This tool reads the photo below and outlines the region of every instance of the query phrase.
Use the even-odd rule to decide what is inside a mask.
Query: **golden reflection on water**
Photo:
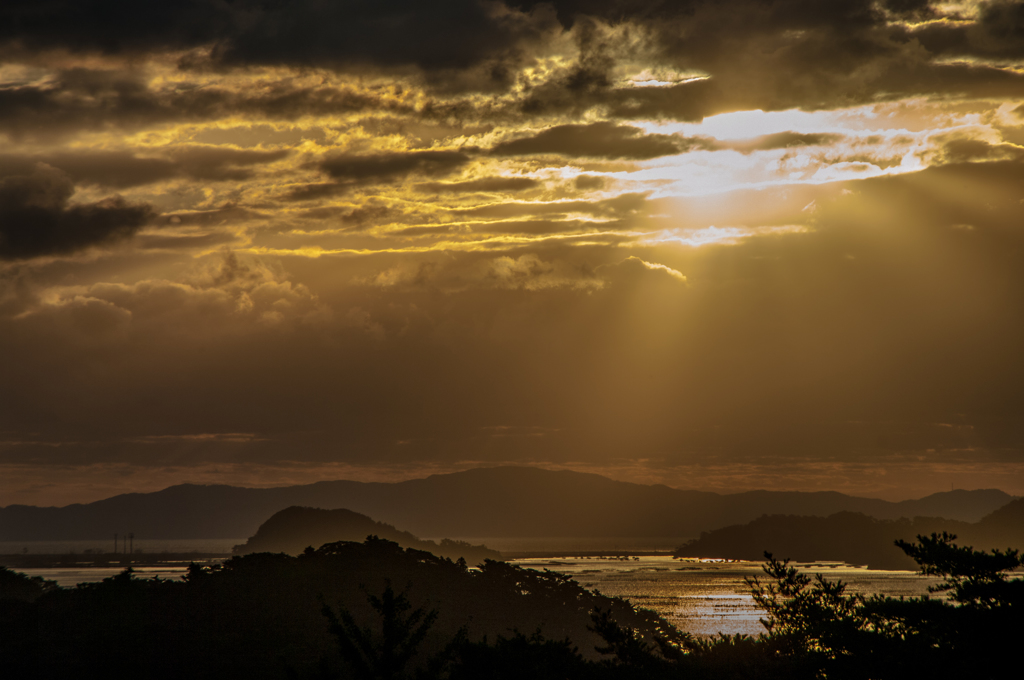
[[[511,561],[526,568],[547,569],[571,575],[578,583],[607,595],[626,598],[635,605],[656,611],[679,629],[700,637],[713,637],[720,633],[757,635],[765,631],[759,620],[765,613],[756,607],[744,579],[750,577],[764,577],[760,562],[737,562],[678,560],[668,556],[649,556],[629,559],[575,558],[545,560],[529,559]],[[827,578],[846,582],[851,592],[909,597],[927,594],[927,586],[941,579],[921,576],[915,572],[870,570],[838,563],[795,564],[808,574],[821,573]]]

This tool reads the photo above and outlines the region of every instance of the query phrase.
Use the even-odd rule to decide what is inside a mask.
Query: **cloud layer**
[[[341,469],[369,478],[508,461],[591,469],[685,485],[725,487],[838,488],[898,497],[927,493],[963,474],[983,485],[1024,493],[1022,236],[1019,217],[1024,194],[1024,36],[1021,2],[897,0],[672,2],[370,2],[174,0],[157,5],[101,0],[18,2],[0,7],[0,350],[0,469],[19,481],[0,491],[30,502],[72,498],[45,485],[51,473],[97,479],[114,471],[151,486],[230,473],[251,483],[285,474],[304,480]]]

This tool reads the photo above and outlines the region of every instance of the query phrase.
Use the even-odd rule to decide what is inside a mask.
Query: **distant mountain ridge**
[[[60,508],[13,505],[0,509],[0,541],[105,539],[116,532],[134,532],[137,539],[208,538],[238,538],[253,535],[264,519],[290,506],[346,508],[425,537],[592,537],[617,536],[689,538],[714,529],[747,522],[766,514],[827,516],[842,511],[859,512],[879,519],[930,516],[973,522],[1007,504],[1013,497],[999,490],[941,492],[918,500],[895,502],[849,496],[835,492],[787,492],[755,491],[725,494],[615,481],[595,474],[522,467],[481,468],[395,483],[332,481],[278,488],[248,488],[217,485],[176,485],[158,492],[125,494],[88,504],[77,504]]]

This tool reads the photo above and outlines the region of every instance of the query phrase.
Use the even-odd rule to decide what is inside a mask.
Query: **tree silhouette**
[[[43,579],[39,576],[30,577],[22,573],[14,571],[4,566],[0,566],[0,600],[15,600],[29,602],[33,601],[42,595],[55,590],[57,586],[55,581]]]
[[[446,680],[564,680],[568,678],[593,677],[593,668],[589,666],[569,639],[559,640],[546,639],[538,630],[529,636],[515,630],[510,638],[499,634],[492,644],[485,638],[475,643],[464,640],[455,647],[456,659],[451,667]],[[425,675],[431,678],[439,675]]]
[[[898,540],[895,544],[919,563],[923,574],[943,576],[944,583],[928,588],[932,592],[949,592],[952,600],[962,605],[986,608],[1008,607],[1020,603],[1020,589],[1023,582],[1019,579],[1010,582],[1006,573],[1024,565],[1024,559],[1017,549],[978,551],[954,544],[955,535],[944,532],[928,537],[918,536],[918,544]]]
[[[402,677],[405,669],[437,618],[437,610],[427,611],[423,606],[410,612],[412,606],[404,592],[396,594],[389,580],[381,596],[368,595],[367,600],[381,618],[381,635],[376,635],[367,627],[359,627],[348,610],[340,606],[337,615],[328,604],[323,604],[322,612],[329,622],[331,632],[337,639],[341,655],[350,666],[359,680],[396,680]]]
[[[953,544],[955,536],[945,533],[918,537],[916,544],[897,540],[896,545],[919,563],[922,574],[945,577],[943,583],[928,589],[934,593],[949,593],[949,598],[894,598],[848,594],[843,582],[809,577],[766,553],[764,572],[771,580],[766,584],[755,578],[746,581],[756,602],[767,613],[762,622],[768,631],[761,639],[774,656],[788,659],[790,677],[862,678],[947,677],[991,677],[1016,662],[1015,639],[1024,623],[1024,579],[1009,579],[1008,572],[1024,565],[1017,550],[983,552]]]

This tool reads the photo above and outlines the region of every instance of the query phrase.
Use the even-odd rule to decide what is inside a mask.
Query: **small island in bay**
[[[455,560],[463,559],[470,565],[478,564],[487,559],[501,560],[501,553],[481,545],[475,545],[459,540],[443,539],[439,542],[421,539],[410,533],[347,509],[326,509],[292,506],[275,513],[258,528],[257,532],[244,543],[234,547],[233,554],[238,555],[265,552],[297,555],[309,548],[316,549],[325,544],[340,541],[363,541],[370,535],[397,543],[400,547],[429,552],[439,557]]]

